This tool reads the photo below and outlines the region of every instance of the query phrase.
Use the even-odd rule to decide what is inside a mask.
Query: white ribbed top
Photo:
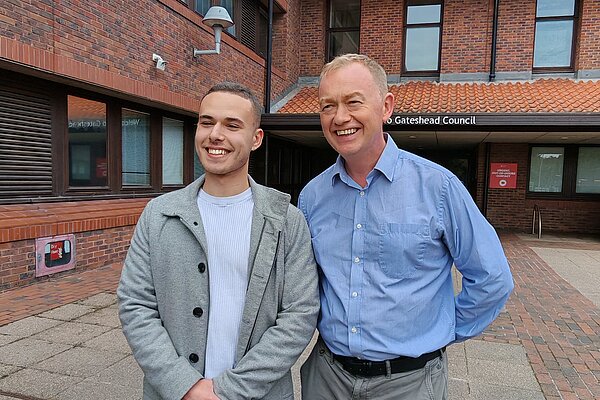
[[[233,367],[248,281],[248,267],[252,213],[254,204],[250,188],[240,194],[229,197],[214,197],[200,189],[197,200],[208,244],[208,263],[210,303],[204,377],[212,378]]]

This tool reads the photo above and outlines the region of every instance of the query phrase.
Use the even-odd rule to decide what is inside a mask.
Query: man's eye
[[[213,124],[212,122],[208,121],[204,121],[200,122],[200,125],[206,127],[212,126]]]
[[[333,106],[331,105],[325,105],[321,107],[321,111],[326,111],[332,109]]]

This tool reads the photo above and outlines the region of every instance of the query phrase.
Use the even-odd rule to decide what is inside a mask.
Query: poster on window
[[[511,189],[515,189],[517,181],[517,163],[491,163],[490,168],[490,188]]]

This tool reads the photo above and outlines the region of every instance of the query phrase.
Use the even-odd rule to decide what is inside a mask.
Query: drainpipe
[[[273,0],[269,0],[268,11],[268,33],[267,50],[266,71],[265,94],[265,113],[270,115],[271,101],[271,80],[272,72],[271,68],[272,60],[272,36],[273,14]]]
[[[496,57],[497,35],[498,24],[499,4],[500,0],[494,0],[494,6],[493,23],[492,38],[491,59],[490,66],[489,81],[492,82],[494,81],[496,76],[495,71]]]
[[[490,161],[491,159],[490,152],[491,154],[491,144],[486,142],[485,147],[485,168],[484,177],[483,200],[483,208],[482,212],[485,217],[487,217],[488,204],[489,182]]]

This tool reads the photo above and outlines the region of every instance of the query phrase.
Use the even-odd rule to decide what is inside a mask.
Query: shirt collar
[[[384,133],[386,141],[386,146],[374,168],[381,173],[392,183],[393,179],[398,157],[400,151],[395,143],[389,134]],[[347,184],[349,178],[345,169],[343,158],[339,155],[338,156],[332,170],[332,185],[334,185],[337,177]],[[372,173],[368,174],[372,176]]]

